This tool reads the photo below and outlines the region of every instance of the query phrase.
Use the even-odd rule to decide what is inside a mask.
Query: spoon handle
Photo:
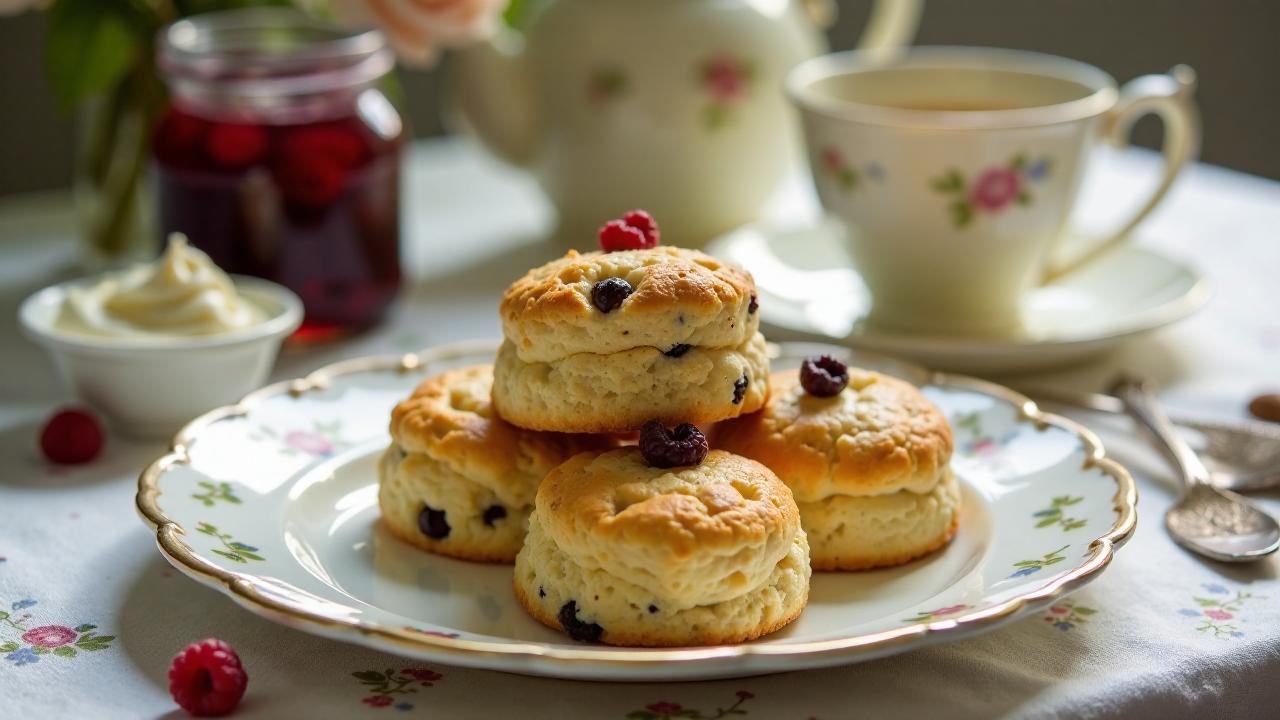
[[[1179,434],[1156,398],[1154,383],[1148,379],[1131,376],[1122,376],[1112,385],[1111,393],[1120,399],[1131,416],[1150,431],[1159,442],[1159,448],[1181,473],[1185,483],[1190,486],[1210,483],[1210,473],[1197,455]]]

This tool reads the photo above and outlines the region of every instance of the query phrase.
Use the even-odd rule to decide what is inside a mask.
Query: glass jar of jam
[[[304,300],[305,320],[296,337],[303,340],[325,340],[367,327],[380,320],[397,293],[401,278],[399,197],[404,122],[379,86],[395,62],[381,32],[341,29],[286,8],[260,8],[197,15],[163,28],[158,39],[157,63],[171,96],[152,140],[153,173],[161,233],[182,232],[226,271],[267,278],[291,288]]]

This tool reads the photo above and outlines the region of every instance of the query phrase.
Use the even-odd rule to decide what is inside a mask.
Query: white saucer
[[[1209,285],[1196,269],[1146,248],[1131,245],[1118,248],[1090,264],[1028,294],[1023,309],[1025,328],[1020,334],[1006,338],[955,337],[897,334],[869,326],[864,320],[870,297],[841,243],[837,226],[830,220],[806,227],[786,228],[760,224],[745,227],[717,239],[706,249],[710,254],[741,264],[753,273],[760,295],[760,313],[772,339],[838,340],[856,347],[907,358],[935,368],[975,373],[995,373],[1036,369],[1076,362],[1112,349],[1123,341],[1178,321],[1205,305],[1210,295]]]

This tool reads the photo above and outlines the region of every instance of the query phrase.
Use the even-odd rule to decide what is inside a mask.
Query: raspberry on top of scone
[[[737,347],[749,340],[759,328],[758,302],[753,279],[745,270],[695,250],[657,245],[658,224],[643,211],[632,211],[622,218],[606,224],[599,233],[604,250],[585,253],[570,251],[566,256],[531,270],[507,289],[499,306],[505,337],[513,343],[522,362],[551,362],[576,353],[608,354],[645,346],[666,351],[685,347]]]

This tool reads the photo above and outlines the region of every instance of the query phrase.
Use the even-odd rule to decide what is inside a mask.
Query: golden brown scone
[[[745,641],[778,629],[797,617],[807,601],[809,574],[808,549],[795,504],[785,486],[767,468],[751,460],[720,451],[711,451],[701,464],[667,469],[649,467],[638,448],[624,448],[611,451],[579,454],[551,472],[539,490],[526,544],[517,558],[514,584],[519,600],[535,618],[576,638],[620,645],[657,646],[714,644]]]
[[[527,363],[519,359],[512,343],[504,342],[495,361],[494,404],[499,415],[512,424],[536,430],[601,433],[635,431],[650,419],[673,425],[683,422],[707,423],[752,412],[761,408],[768,394],[768,356],[763,336],[757,333],[741,346],[733,348],[692,348],[678,357],[670,357],[651,347],[634,348],[604,356],[584,352],[555,361]]]
[[[712,446],[759,460],[775,471],[794,493],[809,540],[815,569],[860,569],[900,564],[937,549],[946,543],[955,532],[959,506],[959,490],[948,464],[954,447],[950,427],[942,413],[910,383],[874,372],[850,367],[848,387],[832,398],[816,397],[803,391],[796,370],[776,372],[771,379],[771,396],[762,412],[717,424]]]
[[[694,250],[663,246],[649,249],[579,254],[575,251],[531,271],[508,287],[499,306],[504,335],[513,345],[518,358],[525,363],[551,362],[582,353],[604,355],[647,346],[664,352],[681,345],[709,348],[729,348],[743,345],[756,334],[759,322],[753,278],[745,270]],[[597,282],[611,278],[625,279],[634,290],[618,307],[605,314],[592,303],[592,289]]]
[[[486,365],[448,370],[423,381],[412,394],[393,409],[390,427],[393,442],[381,459],[379,501],[384,521],[392,534],[423,549],[464,559],[511,563],[521,546],[538,485],[549,470],[581,450],[613,446],[613,438],[535,432],[513,427],[493,414],[490,400],[492,369]]]

